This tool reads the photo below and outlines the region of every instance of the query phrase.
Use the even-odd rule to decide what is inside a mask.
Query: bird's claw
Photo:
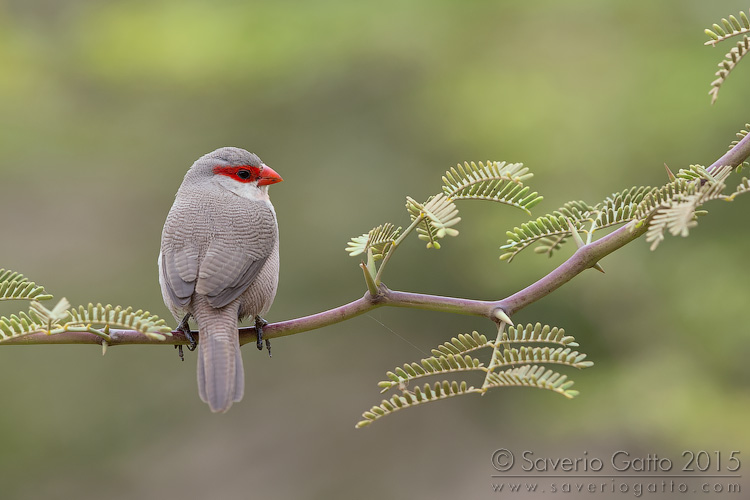
[[[188,342],[186,346],[189,351],[193,351],[197,348],[197,343],[189,327],[190,312],[183,317],[176,329],[176,331],[182,332],[185,336]],[[184,360],[183,345],[174,345],[178,350],[178,355],[183,362]]]
[[[263,339],[263,328],[268,325],[267,321],[259,316],[255,315],[255,327],[257,336],[257,340],[256,345],[258,349],[262,351],[263,347],[263,340],[265,340],[265,344],[270,358],[271,355],[270,339]]]
[[[184,332],[184,333],[189,343],[186,346],[190,352],[194,351],[197,347],[197,343],[190,330],[189,329],[185,331]]]

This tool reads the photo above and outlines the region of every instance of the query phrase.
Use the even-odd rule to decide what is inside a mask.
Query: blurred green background
[[[537,215],[575,198],[593,202],[630,185],[663,183],[665,161],[674,170],[692,163],[711,164],[750,118],[745,106],[750,64],[739,65],[712,108],[707,94],[716,64],[731,46],[704,47],[704,27],[748,7],[747,1],[391,1],[373,2],[317,1],[15,1],[0,2],[0,266],[17,270],[75,304],[95,301],[135,305],[169,318],[157,283],[156,260],[162,224],[186,169],[202,154],[227,144],[251,149],[286,179],[271,190],[280,225],[282,270],[278,295],[267,320],[276,321],[313,313],[360,297],[365,292],[361,272],[343,250],[348,239],[386,221],[405,225],[404,196],[422,199],[439,190],[442,172],[464,159],[522,161],[537,174],[531,185],[546,197]],[[117,347],[102,357],[97,346],[0,347],[0,486],[2,499],[79,498],[480,498],[493,496],[490,457],[494,449],[531,450],[538,456],[605,456],[615,450],[671,457],[680,468],[682,450],[748,450],[750,366],[747,215],[750,198],[713,206],[687,240],[669,237],[654,254],[639,240],[602,261],[608,274],[588,273],[513,318],[520,322],[550,322],[576,336],[596,367],[572,375],[582,396],[570,401],[545,391],[513,389],[438,403],[400,413],[362,430],[353,429],[362,411],[381,400],[376,383],[394,366],[420,358],[436,344],[473,329],[492,335],[492,325],[478,319],[412,310],[381,309],[336,326],[274,341],[274,358],[245,346],[246,396],[225,415],[212,415],[197,396],[194,354],[181,364],[172,347]],[[569,255],[570,248],[551,260],[525,253],[509,265],[498,260],[506,231],[527,217],[496,205],[463,203],[461,236],[430,252],[416,238],[402,248],[384,278],[390,288],[484,299],[501,298],[536,280]],[[19,309],[5,304],[0,314]]]

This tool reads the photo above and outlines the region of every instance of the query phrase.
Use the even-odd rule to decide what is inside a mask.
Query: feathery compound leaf
[[[613,194],[608,197],[592,211],[597,214],[594,225],[596,229],[600,229],[625,223],[631,221],[635,215],[639,204],[651,189],[650,187],[638,186]]]
[[[482,389],[487,389],[497,387],[506,387],[519,386],[539,388],[553,391],[570,398],[577,396],[579,391],[569,389],[573,385],[573,381],[569,381],[566,376],[543,366],[535,365],[524,365],[524,366],[513,368],[503,371],[489,373]]]
[[[35,333],[39,333],[47,331],[46,325],[42,324],[39,317],[30,312],[29,314],[22,312],[14,314],[9,317],[4,316],[0,317],[0,342],[11,339],[16,338]]]
[[[461,221],[460,217],[456,217],[458,211],[454,203],[442,193],[441,193],[434,196],[430,197],[426,203],[422,204],[407,196],[407,201],[406,206],[413,223],[418,220],[419,221],[416,229],[419,239],[427,241],[427,248],[433,248],[440,249],[440,244],[436,241],[446,236],[458,236],[458,231],[451,227]]]
[[[5,300],[44,300],[51,299],[52,295],[45,293],[44,287],[28,281],[22,274],[17,272],[0,268],[0,301]]]
[[[719,90],[731,72],[737,65],[742,58],[750,51],[750,38],[744,36],[742,40],[737,43],[729,52],[725,54],[725,58],[718,64],[719,70],[714,74],[718,77],[711,83],[711,90],[708,92],[711,97],[711,104],[715,103]]]
[[[681,168],[675,176],[675,177],[689,181],[702,180],[714,181],[714,177],[701,165],[690,165],[687,169]]]
[[[664,232],[668,231],[673,235],[688,236],[690,229],[697,225],[696,212],[699,207],[708,201],[716,199],[730,200],[733,198],[722,194],[726,186],[724,182],[734,168],[727,166],[720,167],[713,173],[707,172],[702,166],[694,165],[688,170],[681,170],[676,180],[664,187],[675,186],[673,191],[666,190],[662,203],[649,213],[650,218],[649,225],[646,235],[646,241],[651,243],[650,249],[654,250],[664,238]]]
[[[739,14],[740,19],[739,20],[734,16],[730,14],[729,19],[723,18],[721,21],[722,25],[717,24],[713,24],[712,29],[707,29],[703,31],[712,39],[705,42],[704,45],[715,45],[719,42],[738,35],[750,33],[750,23],[746,14],[742,10]]]
[[[369,233],[363,233],[362,235],[351,238],[346,247],[345,250],[351,256],[356,256],[362,254],[367,251],[369,237]]]
[[[673,199],[683,197],[692,194],[695,188],[695,182],[691,182],[682,178],[678,178],[673,181],[663,186],[650,188],[639,204],[634,214],[634,219],[639,220],[646,220],[661,208],[666,207],[671,205]]]
[[[492,342],[475,331],[470,334],[461,334],[432,350],[433,356],[417,362],[407,363],[387,373],[388,379],[378,383],[382,393],[398,387],[400,392],[363,413],[363,419],[356,427],[363,427],[382,417],[404,408],[415,406],[422,403],[470,393],[483,394],[491,388],[518,386],[534,387],[553,391],[572,399],[579,392],[569,389],[574,384],[566,377],[544,365],[557,364],[583,369],[593,365],[584,354],[570,349],[578,345],[573,337],[566,335],[564,329],[536,323],[500,329],[497,340]],[[447,381],[443,380],[432,385],[416,386],[412,392],[409,388],[410,382],[425,377],[450,374],[459,378],[469,372],[484,373],[484,382],[480,388],[469,386],[466,380]],[[490,347],[492,351],[489,367],[468,352]],[[508,346],[516,343],[525,344],[557,344],[559,347],[522,345],[518,348]]]
[[[564,244],[567,243],[569,235],[557,235],[550,237],[544,237],[538,240],[537,245],[534,249],[534,253],[544,254],[550,257],[556,252],[561,249]],[[512,252],[500,255],[500,260],[509,260],[513,258]]]
[[[522,163],[489,162],[485,163],[479,162],[479,164],[466,162],[448,170],[443,178],[443,191],[446,196],[453,200],[465,199],[486,200],[498,202],[521,209],[530,214],[530,209],[543,199],[537,192],[529,193],[529,188],[524,186],[523,181],[534,176]]]
[[[449,354],[447,355],[434,356],[422,359],[420,363],[413,362],[404,365],[386,373],[389,380],[379,382],[378,385],[381,389],[381,393],[385,392],[394,387],[405,387],[413,380],[428,376],[457,372],[480,371],[484,371],[484,364],[479,360],[468,355],[457,355]]]
[[[25,278],[20,281],[17,280],[0,282],[0,301],[5,300],[47,300],[52,298],[52,295],[45,293],[44,287],[28,281]]]
[[[562,215],[573,220],[590,220],[591,214],[597,208],[581,200],[571,201],[567,202],[560,208],[553,212],[555,214]]]
[[[428,402],[441,400],[460,395],[471,393],[481,393],[482,391],[471,386],[467,386],[466,382],[456,382],[443,381],[435,383],[432,387],[426,383],[421,389],[418,385],[413,392],[407,391],[403,391],[401,395],[395,395],[389,399],[382,401],[380,405],[374,406],[368,411],[363,412],[363,420],[357,423],[355,427],[360,428],[368,425],[380,418],[391,414],[401,409],[412,407]]]
[[[555,212],[563,215],[573,221],[582,221],[590,220],[592,212],[596,208],[583,201],[569,201]],[[536,241],[537,245],[533,251],[538,254],[544,254],[550,257],[566,243],[571,234],[569,230],[564,233],[547,236],[541,238]],[[511,252],[501,255],[500,260],[511,260],[513,256],[525,247],[519,248],[515,252]],[[582,230],[582,224],[576,224],[579,230]],[[507,245],[500,248],[508,247]]]
[[[376,260],[382,259],[384,253],[387,249],[396,239],[400,233],[402,227],[394,228],[393,224],[388,223],[372,228],[369,232],[357,237],[351,239],[346,249],[350,256],[356,256],[367,252],[370,247],[373,251],[373,258]]]
[[[552,343],[566,346],[579,347],[573,336],[566,336],[564,329],[547,325],[542,325],[541,323],[529,324],[523,325],[510,326],[502,334],[499,339],[499,343]]]
[[[50,310],[35,300],[31,302],[28,314],[22,312],[17,316],[13,314],[10,318],[0,317],[0,342],[36,333],[45,333],[49,335],[59,333],[66,331],[66,325],[61,324],[62,320],[67,317],[70,304],[67,299],[62,298],[54,308]]]
[[[64,321],[66,326],[75,325],[89,326],[96,325],[111,327],[117,327],[136,330],[154,339],[164,340],[166,335],[171,336],[171,328],[166,325],[164,321],[157,316],[142,310],[133,311],[132,307],[123,308],[119,306],[96,304],[89,303],[88,307],[80,306],[76,309],[70,309]]]
[[[500,249],[509,249],[510,251],[501,255],[500,259],[510,261],[523,250],[533,244],[539,242],[543,252],[550,255],[562,245],[570,234],[568,219],[579,231],[586,232],[583,228],[585,222],[590,219],[591,213],[587,210],[582,212],[576,207],[567,206],[555,211],[523,224],[506,233],[509,239]],[[578,205],[584,202],[573,202]]]
[[[550,256],[565,244],[571,235],[568,219],[578,232],[589,234],[589,240],[595,231],[629,222],[639,216],[639,211],[645,198],[660,194],[652,187],[633,187],[610,195],[597,205],[593,206],[581,201],[569,202],[556,211],[524,224],[506,233],[509,238],[507,243],[499,248],[511,250],[499,256],[501,260],[511,261],[518,253],[533,244],[539,243],[534,249],[535,253],[542,253]]]
[[[650,249],[655,250],[660,243],[664,240],[664,231],[667,230],[674,236],[679,235],[686,237],[689,233],[689,229],[697,225],[697,221],[694,220],[695,216],[695,205],[689,202],[676,203],[672,206],[659,209],[654,215],[647,231],[646,236],[646,241],[651,243]]]
[[[61,321],[67,317],[68,310],[70,307],[70,302],[63,296],[58,302],[52,310],[48,309],[40,303],[34,300],[30,305],[30,313],[41,323],[46,325],[48,332],[52,330],[55,327],[61,327]]]
[[[544,364],[562,364],[577,368],[585,368],[593,366],[593,362],[585,361],[586,355],[566,347],[551,348],[547,346],[541,347],[537,347],[521,346],[520,348],[508,348],[502,350],[498,349],[494,351],[493,369],[499,367],[531,363]]]

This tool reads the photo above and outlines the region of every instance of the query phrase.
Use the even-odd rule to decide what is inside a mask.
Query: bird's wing
[[[165,290],[174,305],[184,307],[188,304],[195,289],[199,266],[199,248],[186,232],[185,225],[175,218],[171,211],[165,224],[162,237],[161,258],[161,266],[162,280],[165,285]]]
[[[271,209],[264,203],[259,202],[250,210],[239,213],[232,211],[221,215],[222,221],[215,226],[214,234],[200,263],[195,291],[207,297],[212,307],[219,308],[225,306],[243,293],[255,279],[270,255],[277,237],[277,227],[275,217]]]

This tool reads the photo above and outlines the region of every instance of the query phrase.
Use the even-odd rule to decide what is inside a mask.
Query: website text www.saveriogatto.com
[[[637,454],[624,450],[618,450],[605,454],[594,454],[584,451],[574,456],[544,456],[531,450],[512,451],[506,448],[501,448],[494,451],[491,458],[493,470],[491,477],[491,488],[494,493],[573,494],[627,494],[638,498],[646,494],[728,494],[741,499],[741,452],[736,450],[685,450],[676,457],[661,455],[657,453]]]

